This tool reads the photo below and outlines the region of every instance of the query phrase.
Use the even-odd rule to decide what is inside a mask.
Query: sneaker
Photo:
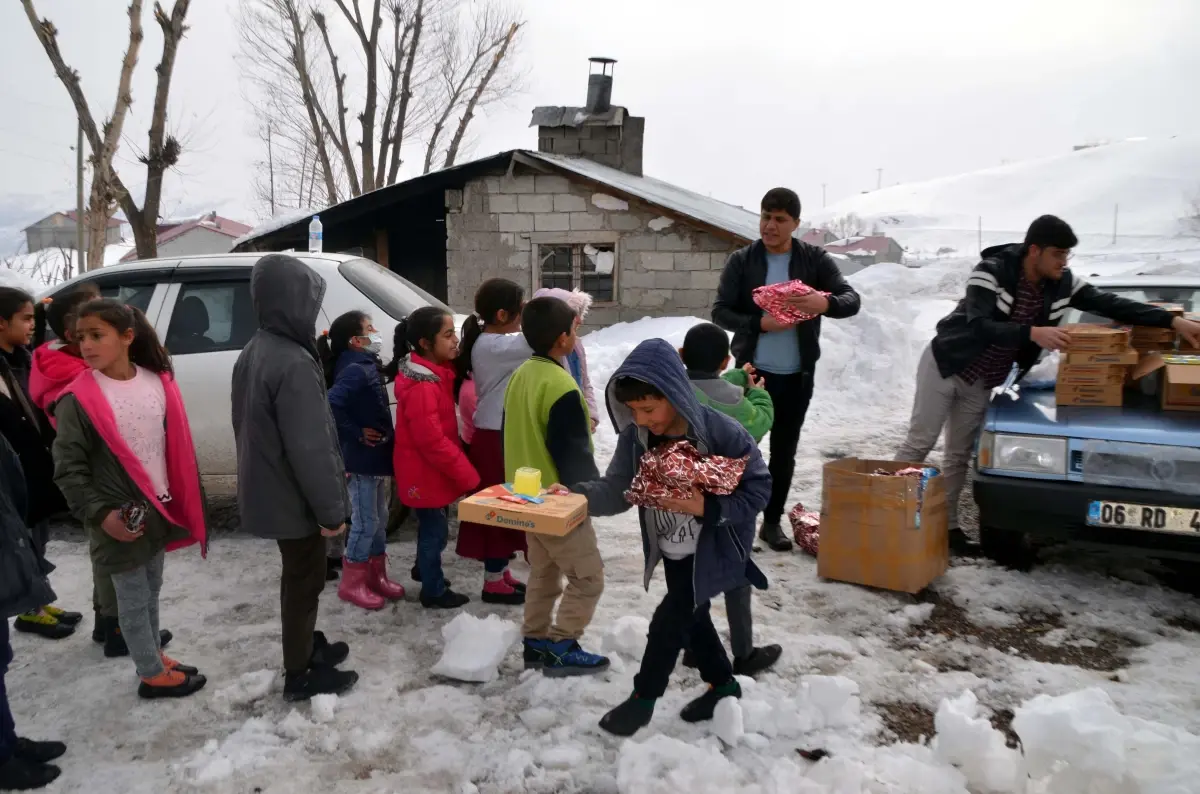
[[[423,607],[435,609],[456,609],[466,605],[470,601],[469,597],[463,594],[456,593],[447,586],[440,596],[433,598],[428,598],[422,594],[420,601]]]
[[[13,752],[14,756],[28,762],[45,764],[58,758],[65,754],[67,748],[64,743],[56,741],[36,741],[25,738],[18,738]]]
[[[333,694],[340,695],[351,689],[357,683],[359,676],[355,671],[344,671],[328,667],[312,668],[302,673],[289,673],[285,675],[284,698],[289,701],[308,700],[317,695],[324,694]]]
[[[141,679],[138,691],[138,696],[144,699],[175,698],[187,697],[201,690],[208,681],[204,675],[191,675],[178,671],[169,669],[154,677]]]
[[[57,779],[62,772],[57,766],[27,761],[15,755],[6,762],[0,764],[0,791],[24,791],[40,789],[45,787]]]
[[[783,531],[779,521],[764,521],[759,532],[759,538],[776,552],[786,552],[791,550],[793,546],[793,541],[786,536]]]
[[[649,724],[653,715],[656,699],[641,698],[635,693],[619,705],[604,715],[600,722],[600,727],[611,734],[622,737],[630,737],[643,727]]]
[[[519,581],[513,576],[510,570],[506,569],[504,572],[504,576],[503,581],[512,588],[518,592],[525,593],[527,589],[526,584]]]
[[[191,676],[197,676],[199,672],[198,668],[180,663],[165,654],[160,653],[163,664],[166,669],[170,671],[176,671]]]
[[[313,651],[309,664],[310,669],[315,668],[333,668],[347,660],[350,650],[348,644],[344,642],[329,642],[323,632],[314,630],[313,639]]]
[[[20,632],[34,634],[49,639],[56,640],[66,638],[75,632],[74,626],[61,622],[43,610],[38,610],[18,615],[14,623],[14,628]]]
[[[422,581],[420,572],[418,566],[414,565],[410,572],[410,578],[419,583]],[[450,579],[444,577],[445,587],[450,588],[452,583]]]
[[[512,605],[525,604],[525,592],[514,589],[502,579],[494,581],[485,582],[482,592],[481,599],[484,603]]]
[[[114,658],[128,656],[129,652],[128,647],[120,630],[118,618],[111,618],[107,627],[108,633],[105,640],[104,655],[109,658]],[[173,634],[168,630],[160,630],[160,639],[159,646],[160,650],[166,648],[173,638]]]
[[[43,612],[47,613],[56,619],[61,623],[71,626],[75,626],[82,622],[83,618],[83,614],[78,612],[68,611],[62,609],[51,605],[43,606]]]
[[[782,650],[781,645],[770,645],[754,648],[750,654],[745,657],[734,657],[733,668],[735,675],[740,675],[752,677],[772,667],[781,658]]]
[[[584,651],[576,640],[563,640],[558,642],[547,642],[544,653],[543,674],[549,677],[562,677],[599,674],[607,670],[610,663],[607,657]]]
[[[549,641],[545,639],[537,639],[527,637],[523,639],[523,660],[525,669],[541,669],[545,661],[546,651]]]
[[[706,692],[686,705],[682,710],[680,714],[682,720],[689,723],[693,723],[711,720],[718,702],[725,697],[741,697],[741,689],[736,680],[732,679],[728,682],[718,687],[710,686]]]

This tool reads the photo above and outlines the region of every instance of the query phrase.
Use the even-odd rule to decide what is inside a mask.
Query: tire
[[[989,526],[981,521],[980,528],[980,545],[984,556],[1000,565],[1013,570],[1027,572],[1033,568],[1037,560],[1037,553],[1026,533],[1018,531],[1000,529]]]

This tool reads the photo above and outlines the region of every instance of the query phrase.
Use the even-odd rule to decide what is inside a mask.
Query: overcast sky
[[[528,20],[519,57],[528,74],[525,93],[476,121],[471,157],[537,144],[528,113],[537,104],[583,104],[590,54],[616,58],[613,101],[646,118],[645,173],[751,208],[765,190],[780,183],[797,189],[807,209],[820,208],[825,184],[829,203],[875,186],[879,167],[886,186],[1063,152],[1086,140],[1182,134],[1200,129],[1200,104],[1195,101],[1200,64],[1200,3],[1195,0],[842,0],[835,2],[768,0],[516,0]],[[210,210],[254,224],[259,215],[250,186],[253,162],[261,156],[239,76],[235,12],[238,0],[191,0],[190,31],[180,48],[171,97],[169,128],[185,142],[181,165],[168,176],[162,212],[174,215]],[[75,123],[72,106],[16,0],[0,3],[0,49],[4,77],[0,87],[0,255],[16,251],[20,229],[51,211],[73,207]],[[122,0],[34,0],[39,13],[55,22],[64,56],[79,72],[96,117],[109,115],[128,29]],[[132,146],[144,146],[161,39],[146,2],[146,32],[117,171],[140,199],[146,177]]]

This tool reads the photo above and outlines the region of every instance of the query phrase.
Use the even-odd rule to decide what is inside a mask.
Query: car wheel
[[[1019,571],[1028,571],[1032,569],[1037,559],[1037,554],[1027,534],[1019,531],[1000,529],[980,523],[980,545],[984,556],[1002,566]]]

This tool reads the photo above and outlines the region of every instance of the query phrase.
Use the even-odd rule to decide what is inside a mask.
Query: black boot
[[[415,565],[411,568],[410,575],[415,582],[421,583],[421,575],[418,567]],[[450,579],[444,577],[445,587],[450,588],[452,583]]]
[[[36,741],[25,738],[19,737],[13,752],[14,756],[31,763],[45,764],[58,758],[66,753],[66,745],[58,741]]]
[[[94,624],[92,635],[93,642],[100,644],[105,643],[108,632],[108,625],[110,621],[115,621],[115,619],[102,616],[98,612],[95,613]]]
[[[698,669],[698,664],[694,655],[690,649],[685,649],[682,657],[681,664],[685,667],[692,669]]]
[[[469,597],[463,594],[456,593],[450,589],[448,584],[441,595],[435,598],[427,598],[422,596],[420,600],[423,607],[427,608],[446,609],[456,609],[461,607],[470,602]]]
[[[328,667],[312,668],[302,673],[289,673],[285,675],[284,699],[290,701],[308,700],[317,695],[324,694],[332,694],[341,695],[353,687],[358,680],[358,674],[353,671],[344,671]]]
[[[687,704],[680,713],[681,719],[686,722],[691,723],[712,720],[717,702],[726,697],[741,697],[741,689],[737,681],[732,679],[727,683],[717,687],[710,687],[704,694]]]
[[[768,521],[764,520],[759,532],[759,538],[776,552],[786,552],[791,550],[793,546],[793,542],[784,533],[779,521]]]
[[[733,662],[734,674],[752,677],[772,667],[781,658],[782,650],[781,645],[770,645],[754,648],[750,654],[744,657],[736,657]]]
[[[310,669],[322,667],[327,668],[333,668],[342,663],[349,657],[349,645],[344,642],[329,642],[323,632],[315,631],[313,637],[313,651],[309,665]]]
[[[648,725],[652,718],[656,700],[641,698],[635,693],[626,700],[603,716],[600,722],[600,727],[606,731],[616,736],[627,737],[634,735],[639,729]]]
[[[48,785],[58,778],[61,773],[60,769],[53,765],[26,761],[14,755],[6,762],[0,765],[0,791],[24,791],[40,789]]]
[[[128,647],[119,627],[119,618],[109,618],[106,627],[107,634],[104,643],[104,653],[107,658],[114,658],[128,656],[129,652]],[[162,629],[160,633],[160,649],[165,649],[173,638],[173,634],[168,630]]]
[[[334,581],[339,579],[339,572],[342,568],[343,562],[342,558],[337,558],[327,557],[326,574],[326,581]]]

